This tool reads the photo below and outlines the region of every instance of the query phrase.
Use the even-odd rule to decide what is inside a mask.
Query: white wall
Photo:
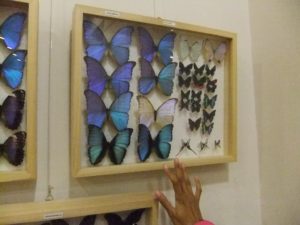
[[[283,224],[300,224],[300,219],[299,215],[300,209],[300,181],[299,177],[300,165],[300,153],[299,149],[300,141],[299,135],[300,131],[300,108],[299,103],[300,91],[300,29],[299,25],[300,21],[300,1],[296,0],[278,1],[280,0],[267,0],[263,1],[253,0],[248,2],[250,3],[250,12],[253,47],[253,55],[255,86],[256,108],[260,165],[261,186],[262,220],[264,225]]]
[[[59,199],[71,197],[139,191],[152,191],[158,188],[165,190],[170,197],[172,188],[160,172],[125,175],[114,177],[102,177],[79,179],[70,179],[69,162],[69,108],[70,74],[69,70],[70,54],[70,36],[73,8],[75,3],[90,5],[144,15],[158,17],[232,31],[238,33],[238,83],[239,87],[238,110],[238,162],[228,165],[221,165],[192,169],[191,174],[200,176],[203,184],[203,196],[201,204],[204,216],[212,220],[217,224],[228,225],[236,224],[243,225],[261,225],[257,140],[254,94],[251,51],[251,42],[248,6],[248,0],[211,1],[207,0],[200,1],[194,0],[183,1],[177,0],[152,1],[140,0],[126,0],[122,1],[110,0],[52,0],[52,24],[49,24],[51,0],[42,0],[40,4],[40,37],[39,84],[39,125],[38,129],[39,137],[38,144],[39,150],[38,179],[36,183],[28,182],[5,184],[5,189],[1,185],[0,196],[0,202],[8,202],[42,200],[46,197],[47,165],[47,157],[50,161],[49,181],[54,188],[55,199]],[[169,224],[168,219],[162,211],[160,224]],[[49,53],[49,27],[51,27],[52,48]],[[45,120],[49,115],[49,123]],[[50,97],[48,102],[48,88]],[[49,157],[46,153],[49,148]],[[50,61],[50,73],[48,67]]]

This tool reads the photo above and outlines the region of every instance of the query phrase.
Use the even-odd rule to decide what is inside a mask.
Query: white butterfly
[[[218,63],[220,64],[223,60],[225,56],[227,49],[227,45],[223,42],[216,48],[214,49],[211,42],[207,39],[203,42],[203,55],[206,62],[211,62],[214,60]]]
[[[179,57],[180,61],[182,61],[186,59],[189,56],[192,62],[196,62],[199,57],[201,53],[201,44],[199,41],[195,41],[190,47],[188,40],[184,39],[182,39],[179,44]]]

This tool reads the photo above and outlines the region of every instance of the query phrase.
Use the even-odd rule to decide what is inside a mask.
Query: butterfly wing
[[[149,62],[151,63],[157,50],[157,48],[150,34],[146,29],[142,27],[138,27],[139,38],[140,48],[140,52],[141,56]]]
[[[177,64],[178,63],[171,63],[167,65],[160,71],[160,72],[158,76],[158,83],[160,88],[164,95],[169,96],[172,94],[173,90],[174,83],[173,80],[175,75],[175,71]]]
[[[116,69],[111,77],[111,85],[117,97],[124,93],[129,91],[129,83],[132,77],[132,73],[133,69],[136,64],[136,63],[131,61],[126,63],[125,63]]]
[[[109,225],[124,225],[124,224],[121,217],[118,214],[114,213],[108,213],[104,215],[104,217],[106,220],[108,224]]]
[[[111,41],[111,51],[116,60],[119,65],[121,65],[128,61],[129,57],[129,48],[131,44],[131,43],[133,28],[132,26],[126,26],[117,31],[113,37]]]
[[[12,15],[7,18],[0,28],[0,37],[4,42],[7,48],[11,50],[15,50],[19,46],[22,35],[23,30],[24,28],[24,24],[27,17],[28,16],[24,13],[19,12]]]
[[[180,106],[180,110],[184,109],[184,108],[188,110],[189,110],[190,100],[189,95],[190,97],[190,91],[189,89],[186,93],[183,91],[181,91],[181,97]]]
[[[157,123],[161,125],[170,124],[172,123],[174,118],[175,108],[176,105],[178,100],[175,98],[171,98],[166,101],[158,108],[156,118]]]
[[[141,67],[141,77],[139,78],[138,85],[139,92],[144,95],[148,94],[155,86],[156,84],[156,76],[151,64],[146,59],[142,58],[140,59]]]
[[[143,124],[147,127],[148,127],[153,123],[155,118],[154,117],[155,111],[153,106],[150,101],[146,97],[142,96],[137,96],[137,98],[139,106],[138,110],[139,116],[139,124]]]
[[[196,62],[198,59],[201,53],[201,48],[202,48],[201,44],[197,41],[196,42],[195,41],[191,47],[190,52],[190,57],[192,62]]]
[[[195,121],[194,121],[191,119],[188,120],[190,129],[191,131],[195,131],[199,129],[201,122],[201,118],[199,118]]]
[[[16,51],[11,53],[5,60],[2,65],[2,69],[1,73],[5,79],[6,83],[10,88],[14,89],[20,86],[22,81],[23,75],[23,71],[25,64],[25,58],[27,54],[27,50],[18,50]]]
[[[102,130],[98,127],[93,125],[89,125],[88,128],[88,146],[89,146],[88,150],[88,154],[89,160],[92,165],[95,165],[102,161],[102,160],[105,155],[107,148],[107,141]]]
[[[90,216],[85,216],[82,220],[79,225],[94,225],[96,220],[96,215],[88,215]]]
[[[179,57],[180,61],[183,61],[188,57],[189,53],[189,45],[187,40],[183,39],[182,39],[179,44]]]
[[[22,120],[23,115],[23,111],[25,99],[25,91],[23,90],[17,90],[13,92],[15,96],[8,96],[0,107],[1,118],[4,122],[4,125],[9,128],[13,130],[18,128]]]
[[[87,56],[91,57],[98,61],[101,61],[107,48],[107,41],[101,29],[100,29],[93,23],[87,20],[84,20],[83,22],[84,38],[86,46],[86,52]]]
[[[152,138],[149,129],[143,124],[139,124],[138,131],[138,145],[137,150],[139,159],[144,162],[145,161],[147,160],[151,153],[152,143]]]
[[[220,64],[223,60],[225,56],[227,49],[227,47],[225,43],[221,43],[217,48],[215,51],[214,57],[216,61]]]
[[[94,92],[90,90],[85,90],[85,94],[87,103],[87,114],[88,112],[87,120],[89,125],[94,125],[100,128],[102,128],[104,121],[105,123],[106,117],[106,107],[104,103],[100,97]]]
[[[88,56],[85,56],[84,59],[86,63],[87,72],[88,80],[88,89],[96,93],[97,93],[97,95],[101,96],[105,88],[106,83],[109,78],[106,72],[101,64],[96,60],[95,59]]]
[[[161,59],[164,65],[166,65],[172,62],[173,58],[173,54],[174,42],[176,35],[174,32],[169,32],[161,39],[158,45],[158,51]]]
[[[110,113],[109,111],[110,117],[115,127],[118,131],[120,131],[126,128],[127,128],[128,120],[129,120],[129,116],[128,111],[129,113],[131,103],[131,99],[133,94],[132,92],[128,92],[121,94],[112,104],[110,108]]]
[[[209,113],[205,110],[203,110],[203,114],[204,122],[206,125],[207,121],[212,122],[214,118],[216,111],[217,110],[213,110],[213,111]]]
[[[213,60],[214,54],[213,48],[211,43],[207,38],[203,43],[203,55],[206,62],[211,62]]]
[[[217,79],[212,80],[208,79],[207,78],[207,83],[206,88],[207,92],[214,93],[217,87],[216,82],[217,84]]]
[[[214,76],[216,70],[216,66],[214,66],[210,69],[208,65],[205,65],[206,75],[209,76]]]
[[[137,223],[140,219],[142,215],[145,210],[146,209],[139,209],[135,210],[129,214],[125,220],[125,225],[132,225],[137,224]]]
[[[159,131],[159,132],[156,138],[155,139],[155,147],[156,153],[159,158],[164,159],[168,158],[169,155],[171,150],[171,146],[169,142],[173,141],[172,140],[172,138],[173,124],[169,124],[165,126]]]
[[[127,151],[128,146],[130,145],[130,141],[133,130],[134,129],[128,128],[126,128],[118,133],[114,138],[109,146],[109,156],[111,161],[115,164],[121,164],[123,161]]]

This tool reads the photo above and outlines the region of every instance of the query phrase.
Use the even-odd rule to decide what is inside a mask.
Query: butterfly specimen
[[[27,17],[26,13],[19,12],[10,16],[4,21],[2,25],[0,25],[0,38],[8,49],[13,50],[17,49],[19,47],[21,39],[25,21]]]
[[[192,77],[187,77],[185,80],[182,75],[179,75],[178,78],[178,83],[179,87],[182,87],[189,88],[191,83]]]
[[[96,220],[96,215],[88,215],[90,216],[85,216],[82,220],[79,225],[94,225]],[[44,225],[69,225],[69,223],[62,219],[56,219],[58,220],[54,220],[41,224]]]
[[[186,74],[186,75],[190,75],[191,71],[193,67],[193,64],[188,64],[187,66],[183,66],[185,65],[181,62],[179,62],[179,75]]]
[[[179,58],[181,61],[185,60],[189,55],[192,62],[196,62],[199,57],[201,53],[201,49],[202,47],[200,42],[196,41],[190,46],[188,42],[188,41],[183,39],[183,40],[180,41],[179,46]]]
[[[85,19],[83,22],[84,38],[86,46],[86,55],[95,59],[98,61],[102,60],[104,56],[106,51],[109,49],[118,64],[121,65],[128,61],[129,57],[129,48],[131,43],[133,28],[132,26],[128,26],[120,28],[113,36],[110,43],[108,42],[101,29],[93,23]]]
[[[211,42],[207,39],[203,42],[203,52],[204,58],[206,61],[207,62],[211,62],[214,60],[218,63],[220,64],[223,60],[225,56],[226,50],[227,52],[227,47],[225,43],[221,43],[216,49],[214,49]]]
[[[137,149],[138,155],[140,160],[143,161],[147,160],[151,153],[152,148],[154,148],[156,153],[159,158],[164,159],[168,158],[171,148],[170,141],[171,143],[172,139],[173,124],[168,124],[163,127],[159,132],[155,139],[153,140],[152,140],[151,134],[147,126],[143,124],[139,124],[138,143],[138,151]]]
[[[221,148],[221,143],[220,139],[216,140],[214,142],[215,149],[220,148]]]
[[[193,90],[192,89],[191,96],[191,100],[190,98],[191,106],[191,111],[194,112],[199,112],[201,107],[201,99],[202,91],[196,92]]]
[[[22,82],[23,75],[23,71],[25,64],[25,58],[27,54],[27,50],[16,50],[8,55],[8,56],[0,66],[0,72],[6,83],[10,88],[14,89],[20,86]]]
[[[208,149],[208,142],[207,144],[208,140],[204,141],[206,142],[202,142],[201,140],[200,145],[200,149],[201,151],[207,149]]]
[[[202,123],[201,130],[202,134],[205,135],[210,135],[213,129],[214,125],[214,123],[207,123],[209,124],[205,123]]]
[[[181,147],[179,151],[176,155],[177,156],[178,156],[182,153],[184,149],[186,149],[192,152],[196,155],[198,154],[191,148],[190,143],[190,139],[187,141],[182,140],[182,144]]]
[[[88,128],[89,132],[88,137],[88,154],[89,160],[92,165],[95,165],[101,162],[107,151],[108,150],[109,157],[111,161],[115,164],[120,164],[122,163],[127,151],[127,147],[130,145],[130,141],[133,129],[129,128],[119,131],[115,137],[114,137],[110,143],[107,141],[103,132],[99,127],[93,125],[89,125]]]
[[[204,86],[207,80],[207,76],[204,74],[205,64],[198,68],[196,64],[194,64],[194,73],[192,77],[193,77],[193,82],[195,87],[202,89]]]
[[[192,91],[188,90],[187,92],[181,91],[181,97],[180,106],[180,110],[184,109],[189,110],[190,100],[190,92]]]
[[[173,90],[174,83],[173,80],[175,75],[175,71],[177,64],[178,63],[170,63],[165,66],[159,73],[157,77],[155,73],[150,62],[149,62],[143,58],[140,59],[141,67],[141,75],[138,82],[138,89],[140,93],[144,95],[148,94],[151,90],[153,90],[156,85],[157,84],[164,95],[169,96],[172,94]]]
[[[123,220],[118,214],[114,213],[108,213],[104,215],[104,217],[109,225],[137,225],[137,224],[141,217],[145,209],[137,209],[132,212]]]
[[[156,111],[155,111],[153,106],[149,100],[144,96],[137,96],[137,98],[139,105],[138,111],[139,115],[139,124],[143,124],[147,127],[149,127],[152,123],[156,121],[161,126],[172,123],[174,118],[175,108],[176,105],[178,100],[176,98],[172,98],[167,100],[162,104],[159,107]]]
[[[205,69],[207,77],[208,76],[214,76],[216,70],[216,66],[215,65],[211,68],[210,69],[208,65],[205,65]]]
[[[217,79],[212,80],[208,79],[207,80],[206,88],[207,92],[209,92],[214,93],[217,87],[216,82],[217,84]]]
[[[195,120],[195,121],[189,118],[188,121],[190,130],[193,131],[197,131],[199,129],[201,122],[201,121],[202,120],[200,116],[199,118]]]
[[[126,128],[128,123],[129,117],[128,113],[130,109],[131,100],[133,93],[131,92],[127,92],[122,94],[117,98],[114,101],[111,105],[109,109],[107,109],[103,101],[100,96],[99,96],[94,92],[90,90],[85,90],[85,94],[87,102],[87,120],[89,125],[94,125],[102,128],[108,114],[116,129],[120,131]]]
[[[172,62],[173,56],[174,41],[176,36],[175,32],[170,32],[164,35],[159,42],[158,46],[156,46],[150,34],[146,29],[142,27],[138,27],[139,38],[140,48],[140,52],[141,56],[149,62],[151,63],[153,60],[156,53],[157,51],[163,64],[166,65]]]
[[[204,123],[211,122],[213,121],[216,111],[217,110],[213,110],[213,111],[209,113],[209,112],[206,111],[208,110],[203,110],[203,121]]]
[[[26,132],[24,132],[20,131],[15,133],[6,140],[3,144],[0,144],[0,156],[4,156],[10,164],[15,165],[13,166],[18,166],[22,164],[24,157],[24,148],[26,141]]]
[[[208,98],[210,97],[206,94],[204,94],[204,99],[203,104],[205,109],[206,108],[210,107],[212,110],[215,106],[215,104],[217,99],[217,95],[212,96],[214,97]]]
[[[107,83],[110,83],[112,89],[117,97],[122,94],[129,91],[129,83],[132,77],[132,72],[134,67],[137,63],[130,61],[125,63],[121,65],[115,70],[111,76],[108,76],[105,70],[101,64],[95,59],[85,55],[84,59],[86,63],[87,68],[88,84],[88,89],[95,92],[100,96],[103,92]]]
[[[0,117],[6,127],[13,130],[18,128],[22,120],[23,115],[23,111],[25,99],[25,91],[20,89],[13,92],[14,96],[7,96],[6,98],[0,107]]]

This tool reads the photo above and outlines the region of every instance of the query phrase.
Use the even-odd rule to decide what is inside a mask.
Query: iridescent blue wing
[[[89,160],[92,165],[95,165],[102,161],[102,160],[105,155],[107,148],[108,144],[103,132],[99,127],[93,125],[89,125],[88,128],[88,153]]]
[[[156,153],[159,158],[164,159],[168,158],[171,150],[171,146],[170,143],[172,140],[172,136],[173,124],[169,124],[165,126],[159,131],[159,132],[156,138],[155,139],[155,147]]]
[[[83,24],[84,38],[86,46],[86,52],[87,56],[89,56],[97,60],[97,61],[101,61],[107,48],[107,41],[102,31],[96,25],[89,21],[85,20],[84,19]]]
[[[138,82],[138,88],[140,93],[144,95],[148,94],[155,86],[156,84],[156,76],[151,64],[146,60],[143,58],[140,59],[141,69],[141,75]]]
[[[158,45],[158,51],[161,59],[164,65],[166,65],[172,62],[173,60],[173,54],[174,42],[176,35],[174,32],[169,32],[161,39]]]
[[[127,128],[123,130],[118,132],[118,133],[111,142],[109,146],[109,156],[111,160],[114,164],[121,164],[123,161],[127,151],[127,147],[130,145],[130,141],[133,130],[134,129],[128,128]]]
[[[96,220],[96,215],[88,215],[90,216],[85,216],[82,220],[79,225],[94,225]]]
[[[173,80],[175,75],[175,71],[177,64],[178,63],[171,63],[167,65],[160,71],[160,72],[158,76],[158,84],[160,88],[164,95],[169,96],[172,94],[173,90],[174,83]]]
[[[152,138],[149,129],[143,124],[139,124],[138,131],[138,143],[137,150],[138,156],[141,161],[143,161],[147,160],[151,153],[151,149],[153,144]]]
[[[138,209],[136,210],[135,210],[128,215],[125,220],[125,225],[136,225],[137,223],[140,219],[142,215],[145,210],[146,209]]]
[[[115,213],[108,213],[104,215],[104,217],[106,220],[108,224],[109,225],[124,225],[122,218],[117,214]]]
[[[84,59],[86,63],[87,74],[88,80],[88,89],[96,93],[97,93],[97,95],[101,96],[105,88],[107,81],[109,78],[105,70],[101,64],[93,58],[89,57],[90,56],[85,56]]]
[[[100,127],[98,128],[102,128],[104,121],[105,123],[106,117],[106,107],[104,103],[100,97],[94,92],[90,90],[85,90],[85,94],[87,103],[87,119],[88,125],[94,125]]]
[[[128,92],[121,94],[112,104],[109,111],[110,117],[115,127],[118,131],[120,131],[126,128],[127,128],[128,121],[129,119],[129,115],[128,113],[130,109],[131,100],[133,93],[131,92]]]
[[[19,46],[22,35],[23,29],[24,29],[24,25],[27,15],[24,13],[19,12],[12,15],[7,18],[1,26],[0,29],[0,39],[2,39],[8,49],[15,50]]]
[[[132,77],[132,73],[133,69],[136,64],[136,63],[131,61],[122,65],[115,70],[111,77],[111,85],[117,97],[121,95],[121,94],[129,91],[129,83]]]
[[[0,68],[2,67],[1,72],[1,73],[5,80],[7,85],[11,88],[14,89],[20,86],[22,82],[23,75],[23,71],[25,64],[25,58],[27,54],[27,50],[17,50],[9,55],[5,60]]]
[[[126,26],[117,31],[113,37],[111,41],[111,51],[116,60],[119,65],[121,65],[128,61],[129,57],[129,48],[131,44],[131,40],[133,29],[133,27],[131,26]]]
[[[140,52],[141,56],[149,62],[151,63],[152,62],[157,50],[157,48],[151,36],[148,31],[144,28],[142,27],[138,27],[139,39],[140,48]]]

